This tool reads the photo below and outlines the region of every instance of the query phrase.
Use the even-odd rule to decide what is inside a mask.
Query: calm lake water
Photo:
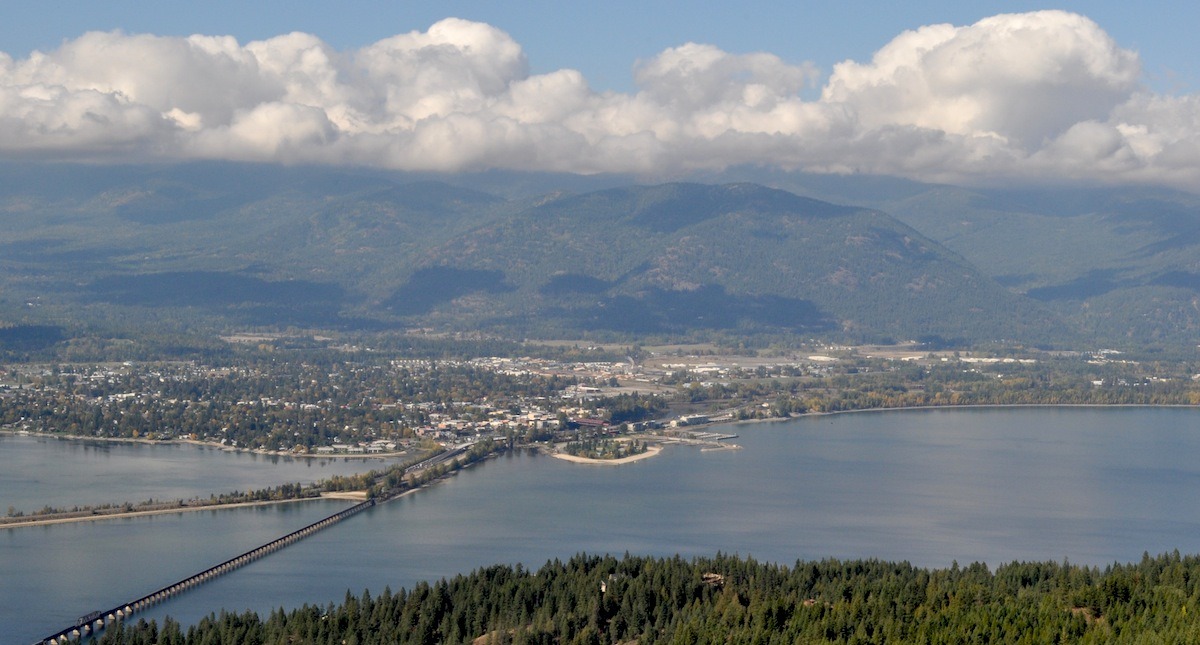
[[[583,466],[529,453],[496,458],[428,489],[377,507],[153,609],[146,618],[171,615],[187,623],[220,608],[258,610],[340,601],[347,591],[394,589],[500,562],[537,566],[581,551],[693,556],[725,551],[788,564],[800,559],[877,557],[937,567],[983,560],[992,565],[1017,560],[1061,560],[1098,565],[1139,559],[1144,551],[1200,553],[1200,461],[1200,410],[1137,408],[1024,408],[912,411],[828,416],[732,427],[743,450],[715,452],[673,446],[655,458],[619,467]],[[0,531],[0,632],[27,642],[68,625],[80,614],[137,597],[344,507],[345,503],[321,502]],[[87,468],[49,442],[40,458],[35,450],[9,451],[15,441],[2,441],[6,496],[10,463],[55,471],[43,484],[65,497],[95,485]],[[214,469],[257,469],[264,465],[215,451],[197,454]],[[113,454],[139,450],[137,446],[108,446]],[[229,488],[216,478],[204,492]]]
[[[47,506],[62,507],[143,501],[149,498],[170,500],[230,492],[262,489],[284,483],[308,483],[338,475],[346,475],[385,467],[396,459],[354,458],[297,458],[226,451],[217,448],[187,444],[160,444],[128,443],[88,440],[65,440],[49,437],[0,434],[0,513],[6,513],[9,505],[27,513]]]

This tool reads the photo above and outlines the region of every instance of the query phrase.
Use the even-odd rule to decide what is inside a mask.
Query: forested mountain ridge
[[[1200,195],[1162,188],[1105,186],[1035,186],[970,187],[924,184],[895,178],[821,175],[742,169],[706,176],[705,181],[753,181],[824,200],[881,209],[957,253],[1003,286],[1044,304],[1085,337],[1101,342],[1193,345],[1200,328]]]
[[[1186,343],[1199,318],[1188,312],[1199,273],[1188,241],[1189,211],[1178,216],[1172,239],[1144,232],[1150,224],[1126,219],[1127,234],[1079,232],[1075,248],[1095,237],[1108,255],[1049,257],[1056,240],[1043,225],[1020,244],[1021,217],[994,225],[997,249],[989,255],[956,234],[948,214],[960,207],[964,218],[979,211],[977,198],[934,199],[952,188],[866,178],[765,177],[851,206],[842,206],[751,183],[632,185],[630,178],[508,173],[444,175],[213,163],[150,167],[7,164],[0,171],[0,327],[59,328],[62,338],[91,334],[129,336],[134,328],[207,333],[253,328],[481,330],[510,336],[617,337],[778,334],[852,341],[917,339],[954,346],[996,341],[1064,347],[1113,341]],[[1162,262],[1158,269],[1138,273],[1136,290],[1125,289],[1133,270],[1114,273],[1112,257],[1136,257],[1138,250],[1114,247],[1121,239]],[[1117,285],[1078,301],[1057,295],[1082,281]],[[905,216],[906,226],[887,214],[892,207]],[[1029,267],[1029,276],[1013,276],[1015,266]]]
[[[504,310],[504,291],[516,292],[522,307],[535,311],[544,325],[548,317],[570,327],[640,333],[682,332],[694,328],[756,331],[773,328],[803,333],[971,340],[1006,338],[1046,339],[1056,332],[1054,320],[1035,303],[1023,302],[926,237],[878,211],[840,206],[752,184],[708,185],[679,183],[611,189],[557,199],[476,229],[432,251],[426,261],[444,267],[493,275],[500,315],[521,316],[521,310]],[[461,317],[470,313],[459,308],[454,315]]]

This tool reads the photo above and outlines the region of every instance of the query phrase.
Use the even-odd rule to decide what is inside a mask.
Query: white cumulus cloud
[[[877,52],[869,64],[850,62],[838,64],[823,93],[823,101],[851,104],[863,126],[909,125],[969,136],[995,136],[1024,149],[1034,148],[1080,121],[1104,117],[1135,90],[1141,72],[1136,54],[1119,48],[1096,24],[1079,15],[1048,11],[1032,14],[996,16],[962,29],[940,24],[903,34]]]
[[[292,163],[355,164],[402,169],[460,170],[493,167],[554,171],[675,173],[740,164],[758,164],[819,171],[884,173],[929,180],[994,181],[1031,178],[1160,183],[1191,188],[1200,177],[1200,97],[1156,95],[1142,88],[1140,59],[1088,18],[1059,10],[993,16],[968,26],[933,25],[902,33],[865,61],[840,62],[824,77],[812,64],[787,62],[767,52],[734,54],[706,44],[686,43],[634,64],[635,92],[596,92],[578,70],[564,69],[533,75],[523,50],[509,35],[489,25],[452,18],[351,51],[337,51],[312,34],[294,33],[243,44],[224,36],[162,37],[93,32],[20,60],[0,53],[0,156],[99,160],[226,159]]]

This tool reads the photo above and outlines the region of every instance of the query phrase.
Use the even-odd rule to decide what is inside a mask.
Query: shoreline
[[[1187,408],[1200,409],[1200,405],[1189,404],[1097,403],[1037,403],[999,404],[980,403],[974,404],[909,406],[866,408],[805,413],[792,416],[719,421],[689,425],[687,429],[697,429],[748,424],[785,422],[805,418],[857,413],[973,409],[1039,408]],[[76,441],[95,441],[139,444],[185,444],[228,452],[240,452],[265,456],[354,460],[385,460],[406,455],[407,451],[358,455],[297,453],[240,448],[196,440],[178,438],[166,440],[118,437],[100,437],[0,428],[0,435],[26,436]],[[173,508],[99,514],[62,518],[31,519],[17,522],[0,522],[0,530],[21,527],[96,521],[134,517],[290,503],[326,499],[340,499],[350,501],[361,501],[367,499],[365,491],[343,491],[322,494],[316,497],[193,506],[182,506]],[[539,449],[543,454],[572,463],[613,466],[633,463],[657,456],[664,448],[663,442],[648,445],[646,452],[618,459],[594,459],[566,454],[556,450]],[[731,444],[705,447],[704,451],[737,449],[741,447]],[[653,440],[659,441],[670,438],[642,434]]]
[[[35,519],[0,524],[0,530],[49,525],[99,521],[158,515],[175,514],[210,510],[215,511],[231,509],[326,500],[365,501],[366,491],[342,491],[344,492],[324,493],[318,497],[296,498],[280,500],[267,500],[226,504],[212,504],[200,506],[184,506],[173,508],[86,515],[76,517]]]
[[[660,445],[647,446],[646,452],[618,459],[594,459],[567,454],[559,452],[545,452],[550,456],[565,461],[582,464],[605,465],[620,465],[632,463],[657,456],[664,448]]]
[[[1044,408],[1167,408],[1200,409],[1200,405],[1175,403],[1161,404],[1119,403],[1115,404],[1093,403],[1021,403],[1017,404],[989,403],[973,404],[905,406],[893,407],[863,408],[822,412],[808,412],[794,416],[757,418],[700,423],[686,426],[687,429],[783,422],[812,417],[879,412],[891,412],[969,409]]]
[[[363,454],[334,453],[330,454],[301,453],[234,447],[212,442],[180,438],[163,440],[126,437],[100,437],[84,435],[78,435],[29,430],[15,430],[8,427],[0,430],[0,435],[23,436],[37,437],[77,441],[90,441],[154,445],[190,445],[203,448],[209,448],[225,452],[231,452],[270,457],[288,457],[300,459],[384,460],[406,455],[408,451],[399,451]]]
[[[23,521],[0,524],[0,530],[49,525],[99,521],[147,516],[184,513],[209,510],[218,511],[229,509],[274,505],[325,500],[336,500],[362,502],[368,500],[368,490],[344,491],[323,492],[319,497],[311,497],[222,504],[212,504],[200,506],[184,506],[172,508],[111,513],[63,518],[30,519]],[[452,474],[448,473],[423,485],[408,489],[397,495],[382,500],[382,503],[414,494]],[[464,469],[476,465],[473,463],[463,466]]]
[[[939,405],[908,406],[869,408],[806,413],[795,417],[780,417],[776,420],[787,420],[809,416],[822,416],[853,413],[916,410],[972,409],[991,408],[1140,408],[1191,408],[1200,409],[1200,405],[1175,403],[1165,404],[1119,403],[1108,404],[1102,403],[1020,403],[1014,404],[992,403],[978,403],[976,404]]]
[[[1200,409],[1200,404],[1172,403],[1163,404],[1137,403],[978,403],[974,404],[932,405],[861,408],[820,412],[808,412],[794,416],[736,419],[694,424],[685,427],[691,429],[761,423],[779,422],[810,417],[862,413],[920,410],[1003,408],[1189,408]],[[331,454],[299,453],[292,452],[234,447],[212,442],[181,438],[163,440],[126,437],[100,437],[84,435],[64,434],[32,430],[17,430],[10,428],[0,428],[0,435],[25,436],[81,441],[91,441],[159,445],[190,445],[198,447],[270,457],[290,457],[300,459],[384,460],[406,455],[409,451],[399,451],[364,454],[335,453]]]

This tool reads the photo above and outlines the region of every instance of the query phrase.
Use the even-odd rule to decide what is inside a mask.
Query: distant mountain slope
[[[881,209],[951,249],[1006,287],[1040,301],[1058,313],[1082,337],[1098,343],[1141,343],[1195,346],[1200,338],[1200,196],[1166,189],[1139,187],[1036,187],[970,188],[926,184],[884,177],[814,175],[745,168],[710,175],[711,181],[753,180],[808,196]]]
[[[586,333],[679,335],[711,329],[733,334],[784,333],[847,339],[925,339],[937,342],[971,342],[1007,339],[1030,343],[1067,343],[1070,337],[1050,309],[1060,305],[1052,298],[1024,297],[987,277],[961,256],[876,209],[842,206],[748,183],[631,186],[622,178],[497,174],[443,176],[240,164],[189,164],[167,167],[32,166],[0,164],[0,325],[65,325],[77,330],[163,324],[177,330],[258,327],[427,327],[574,336]],[[1167,292],[1190,289],[1198,269],[1182,267],[1146,279]],[[872,188],[874,197],[921,200],[928,186],[883,181]],[[1017,285],[1017,289],[1052,287],[1079,276]],[[1141,240],[1147,249],[1166,238],[1147,235]]]
[[[428,253],[423,263],[438,267],[443,280],[454,270],[478,279],[486,272],[490,286],[473,291],[483,301],[444,309],[458,319],[485,310],[493,320],[516,319],[534,312],[541,323],[554,318],[563,326],[638,332],[682,331],[692,328],[837,332],[870,337],[982,340],[1005,338],[1049,338],[1062,333],[1051,316],[1037,305],[1005,290],[958,257],[882,212],[834,205],[751,184],[724,185],[672,184],[612,189],[556,200],[476,229]],[[391,305],[404,308],[405,290],[399,291]]]
[[[1005,285],[1052,307],[1087,336],[1111,341],[1194,344],[1200,336],[1200,197],[1158,190],[1023,191],[966,191],[962,189],[944,189],[892,205],[890,210],[921,229],[940,232],[935,236]]]
[[[405,177],[384,173],[230,164],[189,164],[169,167],[104,167],[48,165],[40,175],[27,167],[0,166],[0,237],[0,321],[63,323],[121,329],[132,324],[167,324],[181,329],[228,325],[345,327],[371,323],[369,300],[391,292],[408,275],[410,258],[458,232],[504,213],[507,202],[489,194],[430,181],[405,182]]]

